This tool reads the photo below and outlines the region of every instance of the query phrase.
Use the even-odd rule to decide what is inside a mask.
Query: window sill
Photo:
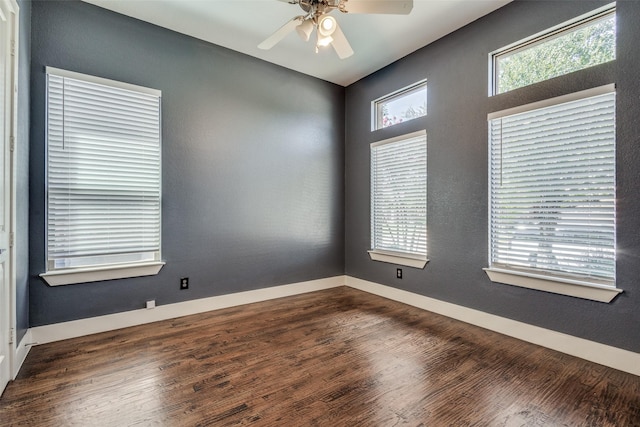
[[[609,303],[619,294],[623,292],[623,290],[610,286],[584,282],[577,280],[563,279],[545,275],[497,268],[483,268],[492,282],[505,284],[570,296],[602,302]]]
[[[429,260],[425,257],[417,256],[406,254],[391,252],[371,250],[368,252],[371,259],[375,261],[379,261],[394,264],[417,268],[423,269]]]
[[[68,269],[44,273],[39,275],[51,286],[56,286],[91,282],[144,276],[157,275],[164,265],[164,262],[150,262],[146,263],[124,264],[99,267],[93,267]]]

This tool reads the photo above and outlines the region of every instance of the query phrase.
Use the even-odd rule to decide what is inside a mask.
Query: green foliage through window
[[[534,41],[525,41],[515,48],[502,53],[494,55],[495,78],[496,80],[495,93],[500,94],[518,88],[607,62],[615,59],[616,41],[616,24],[615,9],[611,9],[596,18],[591,17],[551,35],[545,35]]]

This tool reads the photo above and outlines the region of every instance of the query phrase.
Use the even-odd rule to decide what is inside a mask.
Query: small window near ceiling
[[[162,264],[160,256],[161,230],[161,170],[160,91],[58,69],[47,67],[47,134],[47,272],[42,276],[52,285],[73,283],[156,274]]]
[[[427,112],[427,85],[425,80],[409,87],[385,96],[377,100],[373,101],[373,111],[372,130],[376,130],[385,128],[421,117],[426,116]]]
[[[371,144],[371,245],[370,256],[373,260],[423,268],[427,261],[427,154],[426,131],[417,132],[381,141]]]
[[[616,19],[614,3],[539,34],[516,43],[491,54],[491,58],[493,82],[491,94],[499,94],[610,61],[616,59]]]

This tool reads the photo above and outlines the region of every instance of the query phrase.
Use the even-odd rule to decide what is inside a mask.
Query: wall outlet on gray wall
[[[396,276],[398,279],[402,279],[402,270],[401,268],[397,268],[396,275]]]
[[[189,278],[187,277],[185,277],[180,279],[180,289],[183,290],[188,289],[189,287]]]

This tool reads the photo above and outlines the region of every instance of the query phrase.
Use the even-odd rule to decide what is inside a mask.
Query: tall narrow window
[[[101,269],[144,264],[160,265],[161,178],[160,91],[51,68],[47,69],[47,273],[68,272],[77,269]],[[77,280],[90,281],[116,277],[95,275]],[[137,270],[133,275],[148,274]]]
[[[426,194],[427,182],[427,170],[426,131],[421,131],[371,144],[371,235],[372,249],[370,253],[371,259],[422,268],[427,262]]]
[[[611,85],[491,114],[489,118],[490,156],[490,268],[521,275],[577,285],[615,289],[615,92]]]

